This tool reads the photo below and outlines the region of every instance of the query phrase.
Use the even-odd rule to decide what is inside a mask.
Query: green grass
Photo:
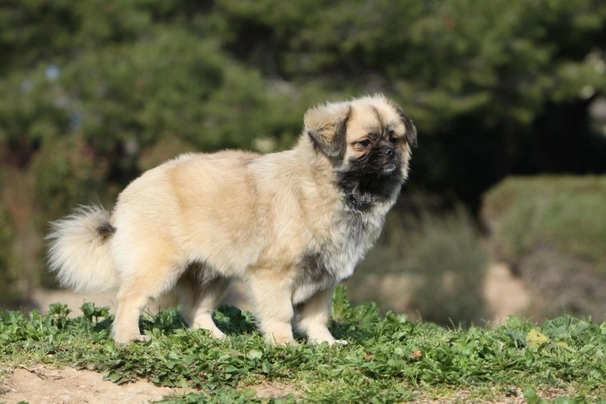
[[[170,310],[141,320],[141,326],[151,337],[150,342],[115,345],[110,336],[111,317],[106,308],[99,308],[87,303],[82,307],[84,315],[69,319],[66,305],[54,304],[45,316],[35,312],[28,316],[12,311],[0,312],[0,367],[5,373],[16,367],[40,363],[90,369],[104,373],[107,379],[120,384],[144,378],[158,385],[188,387],[200,390],[185,395],[168,397],[164,402],[179,403],[213,402],[217,403],[248,402],[389,403],[435,399],[466,402],[504,399],[521,394],[530,403],[541,403],[544,396],[561,403],[594,401],[606,403],[606,323],[598,324],[570,317],[559,317],[539,325],[512,316],[507,324],[494,328],[447,329],[428,323],[412,323],[405,317],[389,313],[380,317],[374,303],[351,308],[341,288],[335,295],[331,328],[337,338],[349,340],[349,344],[342,346],[313,345],[303,342],[298,346],[275,347],[267,344],[257,332],[250,314],[231,307],[223,307],[216,312],[216,321],[229,337],[222,341],[211,339],[204,332],[187,330],[176,311]],[[283,397],[257,399],[250,387],[266,381],[291,386],[296,393]]]

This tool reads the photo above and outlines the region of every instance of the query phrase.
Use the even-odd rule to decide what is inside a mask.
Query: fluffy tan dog
[[[353,274],[356,266],[379,235],[387,212],[394,203],[407,176],[412,147],[416,142],[416,131],[411,121],[398,106],[380,94],[312,108],[305,113],[303,133],[293,150],[264,155],[239,151],[225,151],[212,154],[186,154],[147,171],[125,188],[111,214],[98,206],[81,208],[65,219],[52,223],[49,254],[50,269],[57,273],[62,284],[81,292],[118,289],[118,307],[113,327],[114,341],[121,342],[143,339],[138,327],[140,312],[149,299],[157,297],[176,286],[180,291],[182,313],[192,328],[207,329],[215,338],[224,336],[211,319],[211,313],[233,278],[243,279],[250,293],[260,328],[274,344],[294,343],[292,324],[314,342],[336,342],[328,329],[331,298],[336,285]]]

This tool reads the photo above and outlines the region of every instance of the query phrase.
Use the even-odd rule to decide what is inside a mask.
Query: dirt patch
[[[84,370],[77,370],[69,367],[59,369],[40,365],[30,368],[18,368],[4,381],[0,400],[8,404],[23,401],[42,404],[53,404],[57,403],[68,404],[77,403],[100,404],[121,402],[135,404],[157,401],[168,395],[176,393],[178,391],[165,387],[159,387],[145,381],[141,381],[121,386],[108,381],[104,381],[102,374]]]
[[[84,403],[91,404],[122,403],[137,404],[158,401],[167,396],[182,396],[195,390],[178,388],[158,387],[144,380],[122,385],[103,380],[103,374],[85,370],[77,370],[69,367],[61,368],[40,365],[28,368],[16,368],[0,385],[0,402],[10,404],[25,402],[40,404],[77,404]],[[257,398],[268,398],[285,397],[292,393],[296,396],[299,392],[292,386],[274,382],[264,382],[260,384],[245,387],[255,390]]]
[[[296,397],[301,393],[292,386],[280,383],[273,381],[267,381],[256,385],[249,386],[246,388],[250,388],[256,391],[255,396],[259,398],[265,399],[274,398],[282,398],[292,394]]]
[[[503,263],[493,263],[486,275],[485,281],[484,296],[488,304],[492,317],[491,323],[499,324],[505,321],[509,315],[518,314],[522,313],[529,308],[531,302],[530,296],[522,281],[512,275],[511,271],[507,265]]]

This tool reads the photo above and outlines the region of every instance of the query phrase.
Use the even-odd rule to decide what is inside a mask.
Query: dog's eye
[[[396,143],[398,139],[395,136],[395,132],[393,130],[389,130],[388,133],[388,138],[391,143],[394,144]]]
[[[371,143],[370,140],[366,139],[359,141],[358,144],[359,145],[364,148],[369,147]]]

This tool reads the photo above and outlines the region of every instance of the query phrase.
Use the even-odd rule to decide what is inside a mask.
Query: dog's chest
[[[350,277],[354,272],[356,266],[372,245],[378,236],[383,225],[384,218],[380,215],[351,213],[347,215],[339,221],[337,226],[333,233],[332,243],[327,244],[325,258],[327,262],[328,271],[334,274],[337,282],[339,282]]]
[[[295,304],[306,300],[317,291],[327,289],[352,276],[357,265],[377,238],[384,223],[384,215],[374,214],[367,212],[363,214],[352,212],[337,218],[328,236],[302,255],[298,265],[298,273],[297,286],[293,299]]]

